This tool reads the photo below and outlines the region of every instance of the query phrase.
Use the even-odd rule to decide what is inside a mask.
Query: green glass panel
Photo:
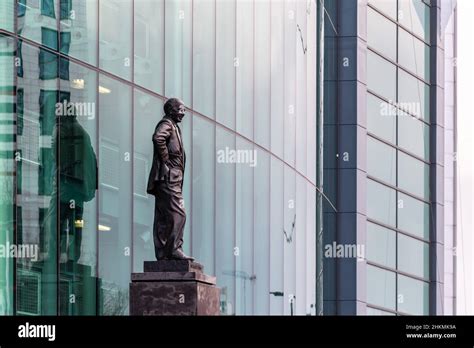
[[[383,181],[394,186],[396,185],[396,149],[369,136],[367,139],[367,174]]]
[[[376,267],[367,264],[367,302],[371,304],[390,309],[395,310],[396,302],[396,293],[395,280],[396,274],[392,272]]]
[[[398,310],[405,313],[415,315],[429,315],[429,283],[421,281],[401,275],[398,275],[398,292],[397,294]]]
[[[407,236],[398,233],[398,251],[397,255],[398,265],[398,269],[404,272],[412,274],[422,278],[428,279],[429,275],[429,244]]]
[[[367,231],[366,254],[367,260],[389,267],[394,268],[396,267],[396,262],[395,258],[396,252],[396,235],[395,231],[388,229],[369,222],[367,224]]]
[[[430,199],[429,184],[429,165],[413,157],[399,151],[398,152],[398,187],[406,191],[416,195],[426,200]]]
[[[372,180],[367,180],[367,216],[370,218],[391,226],[395,227],[395,223],[396,213],[395,209],[396,191],[384,185],[378,183]]]
[[[368,50],[367,55],[367,88],[390,101],[395,102],[396,98],[396,67],[390,62],[378,55]]]
[[[367,42],[368,46],[394,61],[396,61],[397,57],[396,46],[397,28],[396,24],[386,18],[374,10],[369,7],[367,10]]]
[[[399,192],[397,205],[398,209],[398,228],[402,230],[427,240],[429,237],[430,215],[429,205],[428,204],[403,194]]]

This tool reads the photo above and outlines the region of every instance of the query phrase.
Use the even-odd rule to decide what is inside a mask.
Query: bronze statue
[[[164,105],[165,114],[156,127],[153,136],[153,161],[148,181],[147,192],[155,196],[155,206],[153,230],[155,249],[155,255],[158,260],[171,259],[194,260],[192,257],[185,255],[182,249],[184,228],[186,220],[186,215],[182,191],[186,158],[180,129],[178,125],[185,116],[185,107],[183,102],[176,98],[169,98]]]

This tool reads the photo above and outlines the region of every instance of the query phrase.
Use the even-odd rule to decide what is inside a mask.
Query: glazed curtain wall
[[[367,313],[377,315],[406,314],[429,315],[429,269],[430,213],[430,112],[429,105],[430,67],[430,5],[421,0],[401,0],[395,1],[369,0],[367,10],[367,90],[367,199]]]
[[[128,287],[131,272],[142,272],[143,260],[154,260],[152,232],[154,199],[144,191],[152,157],[151,133],[162,114],[163,102],[169,97],[181,97],[189,110],[182,126],[187,162],[184,191],[187,214],[184,249],[204,264],[206,273],[216,275],[222,292],[221,305],[222,314],[291,314],[314,314],[315,310],[316,112],[316,5],[314,1],[216,1],[78,0],[5,1],[0,6],[0,84],[1,159],[0,242],[37,246],[38,258],[0,258],[0,314],[128,315]],[[66,111],[71,102],[75,106],[76,118]],[[91,174],[97,162],[98,177]]]

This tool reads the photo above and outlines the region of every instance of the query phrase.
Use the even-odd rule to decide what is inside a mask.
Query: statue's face
[[[180,122],[181,122],[185,115],[186,111],[186,109],[184,105],[182,104],[180,104],[178,108],[177,115],[177,121]]]
[[[164,105],[163,109],[165,113],[169,117],[170,117],[176,122],[181,122],[185,115],[186,111],[184,104],[180,99],[176,98],[169,98]]]
[[[185,115],[186,111],[186,109],[183,103],[178,103],[180,104],[176,104],[171,110],[170,116],[176,121],[174,122],[181,122]]]

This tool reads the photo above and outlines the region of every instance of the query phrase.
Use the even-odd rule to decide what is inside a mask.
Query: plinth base
[[[220,315],[220,290],[216,286],[216,278],[202,273],[203,268],[201,264],[184,260],[164,260],[160,261],[145,262],[144,267],[145,273],[132,273],[130,288],[130,315]]]

